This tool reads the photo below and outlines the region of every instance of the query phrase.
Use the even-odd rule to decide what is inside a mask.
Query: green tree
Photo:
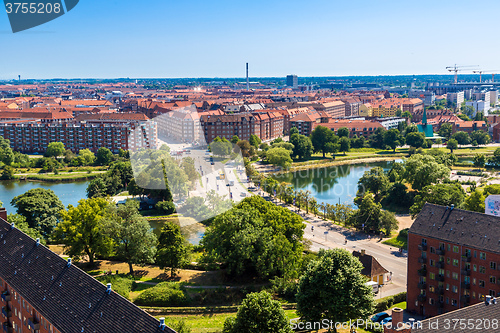
[[[343,137],[341,137],[339,141],[339,150],[340,152],[344,152],[344,155],[346,155],[346,152],[350,151],[350,141],[347,136],[346,138],[345,136]]]
[[[402,138],[398,129],[391,129],[385,132],[384,133],[384,144],[389,147],[394,150],[392,151],[395,153],[396,148],[401,145]]]
[[[11,202],[11,205],[17,209],[17,213],[25,217],[30,228],[40,231],[43,236],[48,239],[57,223],[60,213],[64,208],[62,203],[52,190],[38,188],[32,189],[21,195],[14,197]]]
[[[253,134],[251,134],[249,139],[249,143],[256,148],[258,148],[262,141],[259,137]]]
[[[83,158],[85,165],[91,165],[95,163],[95,161],[96,157],[94,153],[88,149],[84,149],[79,151],[78,156],[79,157]]]
[[[223,333],[239,333],[243,332],[248,333],[293,333],[288,319],[279,301],[273,300],[271,294],[265,291],[257,293],[251,293],[246,296],[238,310],[236,318],[230,317],[225,321]]]
[[[413,189],[420,190],[429,185],[437,183],[444,180],[449,179],[450,173],[450,169],[444,165],[437,163],[434,156],[417,154],[412,156],[405,161],[405,174],[404,178],[411,184]]]
[[[269,163],[273,164],[272,165],[281,167],[285,169],[287,169],[291,166],[292,162],[292,160],[290,156],[290,151],[284,148],[272,148],[267,151],[266,157]]]
[[[378,127],[370,137],[369,139],[370,143],[370,147],[374,148],[381,149],[385,148],[384,141],[384,134],[386,130],[382,127]]]
[[[187,199],[183,205],[179,208],[179,212],[186,216],[194,218],[198,221],[202,221],[206,220],[212,216],[213,216],[213,212],[211,212],[209,208],[205,203],[205,199],[201,197],[197,196],[195,197],[191,197]]]
[[[374,201],[373,194],[367,192],[363,197],[359,205],[359,209],[354,212],[351,217],[349,223],[358,229],[362,229],[365,231],[372,231],[378,233],[384,228],[387,235],[390,235],[391,231],[397,228],[398,225],[396,220],[391,218],[391,213],[382,211],[381,204]]]
[[[218,156],[229,156],[232,150],[232,144],[225,138],[216,137],[212,143],[210,145],[210,149],[212,153]]]
[[[380,201],[382,195],[388,188],[390,184],[389,179],[384,170],[380,167],[376,167],[364,172],[363,176],[358,180],[358,195],[364,196],[366,192],[370,192],[375,194],[376,201]]]
[[[449,123],[443,123],[440,127],[438,131],[438,133],[442,138],[443,136],[446,140],[450,139],[451,135],[452,135],[453,129],[452,125]]]
[[[162,269],[170,268],[170,275],[174,276],[177,269],[185,266],[188,262],[189,253],[187,245],[185,240],[181,233],[181,229],[178,225],[171,222],[166,222],[162,228],[158,240],[158,244],[155,263]]]
[[[425,203],[431,203],[439,205],[448,206],[455,205],[455,207],[460,207],[464,201],[466,196],[465,192],[460,184],[452,183],[454,184],[442,184],[430,185],[423,188],[415,198],[415,203],[410,208],[410,212],[414,218],[420,211],[423,207]]]
[[[293,158],[297,157],[300,159],[309,159],[311,156],[313,152],[313,146],[310,138],[303,135],[300,135],[296,133],[295,133],[290,136],[290,141],[294,146],[293,150],[292,155]]]
[[[416,132],[412,132],[406,135],[406,144],[407,144],[412,147],[419,148],[423,146],[424,145],[425,137],[424,133]]]
[[[411,120],[412,118],[412,114],[408,111],[404,111],[401,116],[407,119]]]
[[[47,157],[52,157],[56,158],[60,156],[64,155],[65,151],[65,147],[63,143],[61,142],[50,142],[48,146],[45,155]]]
[[[246,140],[240,140],[236,145],[241,153],[243,157],[250,157],[255,150],[255,148]],[[235,146],[235,151],[238,152],[236,149],[236,147]]]
[[[486,163],[486,156],[483,154],[475,154],[473,158],[474,165],[477,167],[484,167]]]
[[[173,214],[176,210],[175,204],[173,202],[169,201],[160,201],[156,203],[155,208],[161,212],[163,214],[168,215]]]
[[[238,136],[237,135],[233,135],[233,136],[230,141],[233,145],[237,144],[240,140]]]
[[[488,163],[495,167],[500,167],[500,148],[497,148],[494,152],[492,158],[491,156],[488,160]]]
[[[454,150],[458,149],[458,143],[456,139],[455,139],[452,138],[448,140],[447,144],[447,148],[451,150],[450,151],[452,154]]]
[[[477,212],[484,213],[485,211],[485,200],[486,198],[483,193],[483,190],[479,189],[475,189],[471,194],[471,195],[466,198],[464,204],[464,209]]]
[[[338,141],[338,137],[328,128],[323,126],[317,126],[311,133],[310,138],[315,152],[321,152],[324,159],[326,152],[325,148],[327,143],[331,142],[335,143]]]
[[[349,138],[349,129],[346,127],[341,127],[343,128],[339,128],[337,132],[337,136],[341,138],[341,137],[345,137]]]
[[[104,215],[103,228],[108,236],[114,241],[115,251],[118,256],[128,263],[130,275],[134,273],[133,264],[140,265],[152,263],[156,252],[156,247],[157,239],[146,219],[140,215],[138,211],[139,203],[134,200],[127,200],[126,203],[117,207],[113,205],[108,207]]]
[[[10,166],[13,163],[15,159],[15,155],[13,151],[10,146],[10,141],[0,136],[0,162],[2,162],[5,164]]]
[[[7,222],[10,223],[14,223],[15,227],[26,234],[30,237],[34,239],[35,239],[39,238],[41,243],[45,245],[46,243],[45,239],[37,229],[31,228],[29,226],[24,216],[17,214],[9,214],[7,218]],[[2,207],[2,203],[0,201],[0,207]]]
[[[320,322],[325,319],[335,323],[348,321],[354,318],[367,318],[374,310],[374,298],[372,289],[364,283],[368,280],[360,273],[364,266],[351,253],[343,249],[326,250],[320,250],[318,260],[312,261],[309,265],[305,273],[300,280],[297,296],[297,309],[302,321],[311,322]]]
[[[87,257],[90,265],[93,265],[96,256],[107,256],[111,254],[112,248],[112,242],[110,238],[106,237],[103,229],[102,218],[109,203],[105,198],[93,198],[89,199],[81,199],[76,207],[69,205],[67,210],[61,211],[61,221],[57,226],[55,230],[55,238],[65,245],[65,253],[70,256],[80,258]]]
[[[95,161],[96,165],[100,165],[101,166],[105,165],[109,165],[113,159],[113,155],[111,151],[107,148],[106,147],[102,147],[100,148],[99,148],[96,155],[96,159]]]
[[[491,137],[485,132],[481,130],[475,130],[477,131],[473,131],[470,136],[470,140],[473,142],[475,141],[479,145],[485,145],[490,143],[491,141]]]
[[[256,275],[262,278],[277,276],[297,277],[301,255],[303,248],[302,241],[304,225],[301,217],[284,208],[273,204],[260,197],[252,196],[243,200],[232,209],[214,218],[207,230],[201,242],[205,249],[204,260],[211,262],[222,262],[226,264],[229,274],[240,276],[245,275]]]
[[[14,175],[14,168],[8,165],[5,165],[2,170],[2,175],[1,173],[0,179],[5,180],[10,180],[15,178]]]
[[[408,125],[405,130],[405,137],[409,135],[407,134],[413,133],[417,133],[419,132],[418,127],[414,124],[410,124],[412,125]]]
[[[456,140],[457,141],[459,145],[468,145],[471,141],[470,137],[468,133],[461,131],[459,131],[452,135],[452,138]]]

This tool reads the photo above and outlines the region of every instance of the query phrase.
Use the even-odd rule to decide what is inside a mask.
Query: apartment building
[[[355,136],[367,138],[374,133],[377,128],[384,128],[379,122],[366,120],[341,120],[331,120],[327,123],[318,123],[313,125],[313,129],[318,126],[323,126],[329,128],[333,131],[337,132],[341,128],[345,127],[349,129],[350,136],[351,138]]]
[[[448,207],[431,204],[425,204],[422,210],[409,230],[408,240],[407,309],[425,316],[433,316],[465,307],[485,300],[485,296],[498,296],[500,291],[500,250],[499,246],[500,232],[500,217]]]
[[[465,99],[465,95],[464,91],[459,92],[447,93],[447,100],[455,104],[455,107],[460,108],[461,104],[463,103]]]
[[[342,98],[341,101],[346,104],[345,105],[345,116],[348,117],[354,116],[358,116],[359,114],[361,103],[354,98],[350,97],[352,98]]]
[[[23,333],[27,332],[48,333],[92,332],[97,333],[132,332],[157,333],[163,332],[176,333],[172,329],[166,326],[163,319],[159,321],[142,310],[112,290],[112,284],[105,286],[72,264],[71,259],[67,261],[47,248],[17,229],[14,224],[6,223],[4,209],[0,213],[0,290],[1,294],[0,303],[2,315],[2,330],[7,333]]]
[[[168,137],[181,142],[188,143],[199,143],[200,141],[204,141],[203,132],[200,121],[200,114],[196,111],[179,109],[161,115],[153,119],[158,123],[158,135],[161,137]]]
[[[135,150],[143,148],[157,149],[157,126],[156,122],[152,121],[137,123],[67,123],[47,124],[29,122],[0,122],[0,135],[6,139],[10,140],[10,145],[13,150],[25,153],[44,153],[51,142],[60,142],[64,143],[65,147],[76,153],[82,149],[88,149],[95,152],[102,147],[106,147],[116,154],[120,149],[127,150]]]
[[[407,96],[411,99],[419,99],[423,101],[423,105],[426,107],[433,105],[436,99],[436,95],[433,91],[415,90],[410,90]]]
[[[273,140],[284,135],[284,117],[278,112],[271,110],[264,110],[260,112],[246,113],[242,113],[227,115],[219,115],[203,114],[200,118],[201,126],[203,130],[206,142],[210,143],[217,137],[224,137],[229,140],[235,135],[242,140],[249,140],[251,134],[258,136],[263,141]]]
[[[329,102],[318,102],[310,104],[310,106],[313,106],[315,110],[320,111],[324,111],[329,117],[334,118],[341,118],[345,117],[345,111],[346,107],[344,102],[340,101],[333,101]]]

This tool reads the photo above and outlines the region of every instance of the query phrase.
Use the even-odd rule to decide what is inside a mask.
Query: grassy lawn
[[[190,315],[181,315],[165,316],[166,320],[167,324],[176,322],[182,319],[189,325],[193,333],[208,333],[221,332],[223,328],[226,318],[236,316],[236,313],[223,313],[219,314]],[[297,318],[298,316],[295,310],[285,310],[286,315],[290,319]],[[157,318],[164,317],[164,316],[157,316]]]
[[[396,304],[395,304],[390,308],[397,308],[395,307],[402,309],[402,310],[406,310],[406,302],[401,302]]]
[[[398,236],[391,238],[382,242],[384,244],[400,248],[407,250],[407,237],[402,237],[398,235]]]
[[[48,181],[52,182],[61,181],[79,181],[90,180],[96,178],[100,173],[94,173],[90,174],[86,173],[70,173],[68,174],[31,174],[27,176],[19,176],[23,178],[25,177],[29,180]]]

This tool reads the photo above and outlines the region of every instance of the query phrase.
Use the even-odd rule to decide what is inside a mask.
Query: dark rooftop
[[[162,330],[159,321],[113,291],[108,294],[105,286],[74,265],[70,265],[62,258],[17,229],[13,227],[0,217],[0,277],[29,303],[61,333],[85,332],[102,333],[114,333],[118,332],[131,333],[139,332],[150,333],[164,332],[175,333],[172,329],[166,327]]]
[[[370,278],[376,276],[390,272],[382,266],[373,256],[356,251],[353,251],[353,256],[357,257],[359,259],[363,266],[361,273],[363,275],[370,277]]]
[[[442,206],[426,203],[414,222],[409,231],[410,233],[422,236],[441,240],[456,244],[484,250],[494,253],[500,253],[500,217],[493,216],[480,213],[450,207]]]

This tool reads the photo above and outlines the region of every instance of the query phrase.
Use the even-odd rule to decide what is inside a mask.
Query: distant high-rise
[[[298,86],[298,79],[297,75],[288,75],[286,78],[286,84],[288,87],[297,88]]]
[[[250,79],[248,77],[248,61],[247,63],[247,90],[250,90]]]

